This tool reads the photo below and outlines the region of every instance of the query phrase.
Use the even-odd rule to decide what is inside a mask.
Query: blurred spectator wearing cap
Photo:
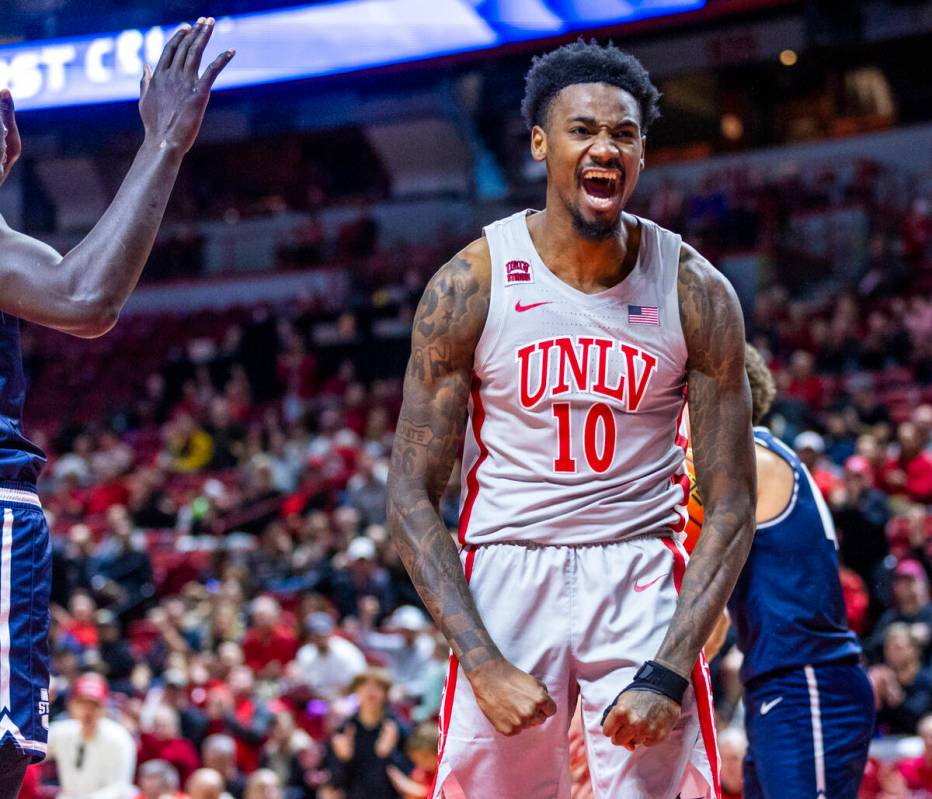
[[[430,625],[423,611],[416,607],[408,605],[398,607],[384,623],[385,632],[374,631],[373,625],[377,612],[377,607],[371,598],[365,598],[360,605],[360,642],[364,649],[385,655],[393,679],[403,698],[417,700],[425,691],[425,677],[429,672],[435,649],[435,643],[429,632]]]
[[[52,722],[49,728],[48,758],[55,762],[61,788],[60,799],[129,799],[136,793],[133,783],[136,761],[136,745],[130,733],[122,725],[104,716],[108,695],[107,683],[98,675],[89,673],[80,676],[74,683],[68,701],[69,718]]]
[[[912,422],[903,422],[897,430],[898,455],[887,460],[883,468],[882,479],[883,486],[888,493],[905,497],[912,501],[927,504],[932,503],[932,456],[923,450],[924,444],[919,430]]]
[[[816,484],[823,496],[828,498],[832,490],[837,484],[837,477],[824,457],[825,447],[824,438],[814,431],[804,431],[794,438],[794,449],[811,473]]]
[[[925,661],[932,638],[932,605],[929,600],[929,583],[926,571],[918,561],[906,558],[898,563],[892,576],[892,595],[893,605],[880,616],[875,627],[873,641],[869,651],[878,654],[883,646],[888,627],[894,624],[906,625],[914,639],[919,643]]]
[[[298,650],[294,671],[295,677],[312,690],[315,695],[332,701],[345,692],[355,677],[366,669],[366,660],[361,650],[349,640],[333,634],[334,623],[329,613],[318,611],[308,615],[305,626],[309,641]]]
[[[913,796],[932,796],[932,715],[926,715],[919,722],[917,732],[923,742],[923,753],[914,757],[906,758],[897,761],[896,768],[905,780],[906,786],[910,791],[918,792]]]
[[[842,562],[861,577],[867,587],[875,610],[880,607],[883,566],[883,561],[889,551],[886,530],[889,514],[886,495],[872,485],[872,468],[867,459],[859,455],[853,455],[844,461],[843,481],[830,492],[829,499],[839,537],[839,549]]]
[[[355,614],[361,598],[367,596],[375,597],[382,608],[390,608],[393,604],[390,576],[385,568],[379,564],[377,557],[377,547],[373,540],[364,536],[357,536],[351,540],[346,550],[346,561],[344,566],[335,570],[332,579],[333,598],[341,618]],[[358,512],[349,508],[341,508],[340,511],[351,511],[358,516]]]
[[[878,710],[877,715],[878,728],[885,734],[912,734],[920,718],[932,710],[932,671],[922,667],[921,645],[912,634],[909,626],[902,623],[894,623],[887,628],[883,640],[884,659],[882,664],[871,667],[869,674],[874,690]]]
[[[200,759],[196,750],[191,742],[181,737],[178,712],[166,705],[160,705],[155,711],[150,724],[144,725],[140,738],[138,759],[141,764],[154,759],[166,761],[176,769],[182,781],[186,780],[200,765]]]
[[[137,784],[139,792],[134,799],[183,799],[184,795],[179,792],[179,778],[177,770],[167,761],[156,759],[142,764],[139,768],[137,778]]]
[[[404,770],[407,766],[401,751],[404,745],[405,731],[400,722],[387,710],[388,696],[392,683],[389,674],[381,669],[370,669],[357,676],[351,686],[359,705],[358,712],[340,726],[330,739],[328,762],[331,773],[331,785],[344,791],[346,799],[397,799],[397,795],[385,768],[390,764]]]
[[[292,629],[281,622],[281,609],[277,601],[267,596],[259,596],[252,603],[252,622],[242,643],[243,654],[246,663],[260,679],[279,677],[286,665],[294,659],[298,648],[298,641]]]

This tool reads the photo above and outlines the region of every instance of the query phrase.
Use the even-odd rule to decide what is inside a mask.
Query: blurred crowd
[[[106,339],[107,392],[121,401],[89,419],[42,414],[33,431],[51,455],[39,489],[53,532],[53,667],[49,760],[31,770],[23,795],[88,799],[221,799],[372,799],[426,796],[436,765],[436,721],[448,659],[447,646],[430,622],[386,534],[384,505],[389,453],[401,396],[401,368],[384,369],[385,351],[373,340],[374,316],[406,333],[423,275],[409,272],[370,284],[339,317],[324,318],[299,303],[223,316],[205,327],[182,316],[160,319],[141,344],[130,319]],[[932,302],[920,288],[932,267],[932,218],[919,197],[907,197],[897,214],[885,211],[868,234],[878,253],[838,291],[802,292],[777,269],[757,298],[749,328],[777,376],[780,394],[767,423],[808,463],[836,518],[849,622],[863,639],[879,708],[876,746],[863,799],[932,796],[932,557]],[[741,719],[738,651],[727,644],[713,665],[724,765],[723,781],[731,796],[740,796]],[[698,239],[713,236],[695,220],[715,210],[718,225],[727,225],[735,206],[670,195],[669,185],[651,198],[660,221],[681,222]],[[742,195],[758,226],[770,219],[765,200],[780,203],[780,192]],[[457,525],[459,485],[455,467],[441,510],[451,530]],[[45,387],[55,372],[47,356],[26,358]],[[176,342],[157,363],[158,341]],[[85,379],[101,385],[88,356]]]

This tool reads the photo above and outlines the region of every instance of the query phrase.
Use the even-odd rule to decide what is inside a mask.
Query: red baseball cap
[[[86,699],[94,701],[102,705],[106,702],[109,694],[107,683],[100,675],[93,673],[87,673],[78,677],[72,686],[71,697],[75,699]]]

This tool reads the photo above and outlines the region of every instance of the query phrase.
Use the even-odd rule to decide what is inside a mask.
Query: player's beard
[[[620,228],[621,218],[620,212],[614,220],[598,221],[591,221],[584,218],[578,206],[570,208],[574,230],[582,237],[591,241],[604,241],[617,235]]]

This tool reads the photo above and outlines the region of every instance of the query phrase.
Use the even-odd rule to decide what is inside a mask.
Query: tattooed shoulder
[[[727,279],[705,258],[692,247],[684,242],[680,250],[678,277],[678,295],[681,323],[688,350],[690,365],[694,368],[705,365],[721,356],[723,352],[740,349],[743,363],[744,331],[743,317],[736,293]]]
[[[490,292],[490,257],[487,242],[483,238],[469,245],[436,272],[426,287],[415,316],[413,330],[411,370],[417,378],[427,381],[433,380],[455,368],[462,368],[471,358],[487,318]]]

